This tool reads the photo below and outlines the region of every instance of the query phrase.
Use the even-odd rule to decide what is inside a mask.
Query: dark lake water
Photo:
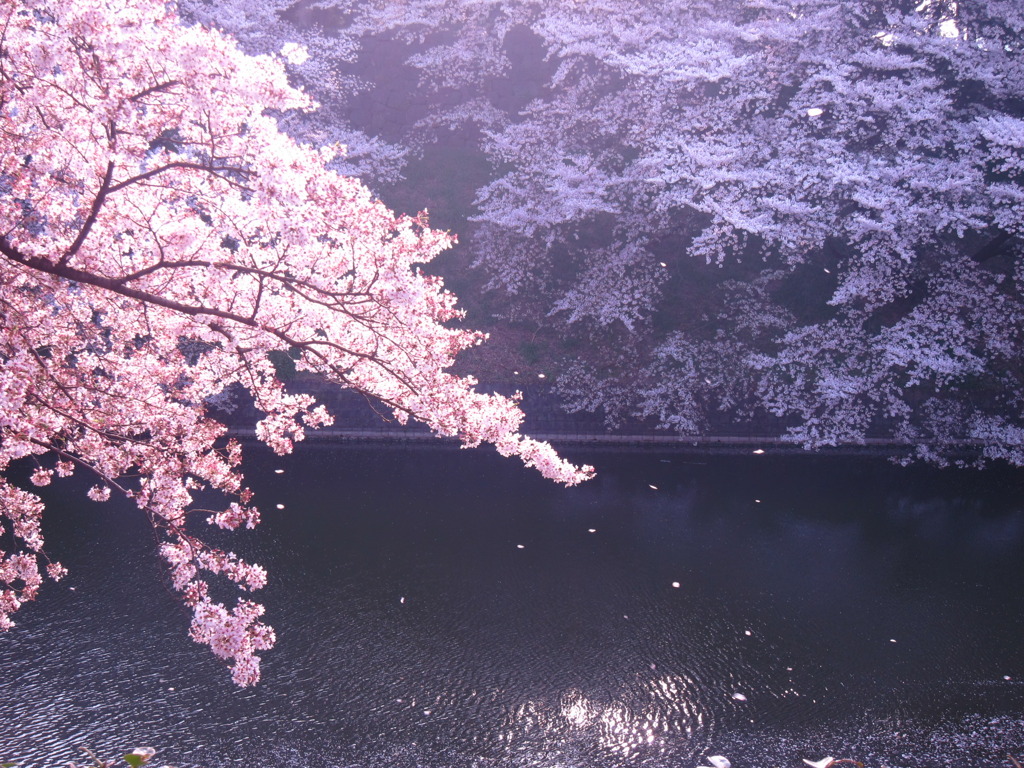
[[[492,454],[444,449],[305,446],[294,456],[278,460],[250,445],[248,473],[266,518],[259,530],[230,537],[232,548],[267,565],[271,582],[262,595],[280,642],[264,659],[264,683],[239,691],[213,656],[186,638],[187,617],[166,589],[145,524],[126,506],[92,504],[73,486],[58,487],[47,530],[51,552],[73,571],[20,613],[18,628],[0,637],[0,757],[27,766],[61,766],[83,745],[103,753],[149,744],[178,768],[219,766],[387,768],[697,766],[709,755],[724,754],[738,767],[802,766],[801,758],[850,757],[872,766],[1009,766],[1006,754],[1024,751],[1024,473],[902,469],[871,459],[603,453],[578,457],[598,465],[600,478],[578,489],[561,489]]]

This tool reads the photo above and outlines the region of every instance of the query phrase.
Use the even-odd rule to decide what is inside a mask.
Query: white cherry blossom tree
[[[395,66],[418,74],[420,85],[404,143],[418,152],[443,130],[475,135],[494,172],[476,191],[475,225],[463,238],[485,283],[512,316],[549,328],[551,339],[572,341],[553,363],[561,393],[572,408],[604,411],[613,422],[634,416],[685,432],[706,429],[723,413],[742,419],[777,417],[792,439],[813,448],[885,433],[915,443],[921,455],[940,460],[946,445],[975,438],[994,456],[1019,457],[1024,382],[1004,347],[1006,319],[1020,315],[1024,145],[1024,8],[1009,0],[854,0],[751,0],[548,2],[537,0],[369,0],[358,5],[322,0],[281,11],[280,19],[298,19],[297,7],[336,21],[323,38],[338,37],[337,69],[360,76],[355,47],[404,46]],[[232,18],[249,0],[211,0],[211,17]],[[973,334],[955,334],[942,315],[972,318]],[[359,119],[351,102],[341,99],[334,106],[345,119]]]
[[[573,406],[639,416],[687,433],[707,428],[708,415],[722,410],[798,421],[789,436],[809,447],[855,442],[880,431],[906,439],[934,459],[949,442],[981,439],[988,455],[1019,459],[1023,383],[1015,357],[1021,346],[1020,238],[1024,232],[1024,76],[1021,51],[1022,7],[997,0],[973,3],[794,0],[743,2],[460,3],[421,0],[394,14],[379,6],[378,21],[386,28],[447,30],[463,47],[457,60],[466,85],[487,74],[494,44],[468,53],[486,26],[501,37],[511,24],[528,25],[554,67],[541,95],[501,121],[490,120],[482,146],[499,172],[478,194],[477,262],[505,294],[548,295],[547,321],[586,340],[590,353],[564,365],[559,383]],[[747,285],[760,284],[756,301],[725,280],[703,297],[702,322],[662,323],[691,294],[668,281],[695,274],[683,259],[718,265],[745,264]],[[423,68],[423,83],[435,85],[438,59],[419,49],[410,61]]]

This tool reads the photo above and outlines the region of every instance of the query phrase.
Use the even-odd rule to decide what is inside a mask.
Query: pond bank
[[[886,438],[866,438],[862,444],[848,444],[809,450],[783,437],[759,435],[692,435],[639,433],[553,432],[530,432],[531,437],[557,445],[588,446],[607,448],[642,449],[647,448],[670,451],[704,453],[750,453],[759,451],[789,454],[900,456],[912,454],[915,445]],[[457,439],[439,437],[419,426],[404,427],[383,423],[378,427],[339,428],[335,427],[306,431],[306,441],[324,443],[368,442],[375,443],[442,445],[458,446]],[[972,459],[980,455],[984,443],[976,440],[965,440],[954,456],[947,445],[946,450],[953,458]],[[233,427],[228,430],[228,437],[244,440],[255,440],[255,428]]]

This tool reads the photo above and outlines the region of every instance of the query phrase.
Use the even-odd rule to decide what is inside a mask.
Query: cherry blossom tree
[[[162,0],[16,0],[0,8],[0,437],[0,626],[7,629],[18,606],[36,597],[45,576],[58,580],[66,571],[43,552],[41,498],[14,480],[27,463],[35,487],[81,471],[96,478],[88,498],[100,502],[117,493],[133,501],[157,530],[172,583],[192,611],[191,636],[230,664],[235,683],[249,686],[259,679],[259,652],[274,645],[274,631],[262,621],[263,607],[246,596],[230,607],[211,597],[212,577],[223,577],[247,594],[265,585],[264,569],[204,543],[192,521],[198,518],[224,529],[255,526],[260,516],[240,475],[240,447],[209,414],[208,403],[229,387],[244,387],[263,414],[256,435],[278,453],[289,453],[308,429],[331,424],[331,415],[310,396],[287,393],[270,362],[272,353],[289,353],[299,368],[377,398],[401,421],[412,418],[471,447],[486,441],[560,483],[575,484],[593,471],[563,462],[548,445],[518,434],[522,414],[513,400],[475,391],[476,381],[447,372],[457,354],[483,340],[483,334],[461,328],[454,297],[419,268],[454,240],[417,217],[396,217],[358,181],[326,168],[340,148],[301,145],[279,130],[279,116],[316,109],[313,99],[288,84],[283,61],[301,62],[307,53],[296,43],[274,55],[248,56],[228,37],[198,25],[183,26]],[[206,488],[224,496],[223,507],[203,510],[193,500]]]
[[[1016,359],[1022,303],[1019,281],[1024,139],[1021,6],[996,0],[975,3],[794,0],[759,2],[446,3],[420,0],[394,11],[379,3],[369,13],[382,28],[420,34],[410,63],[422,69],[424,86],[439,90],[507,76],[510,64],[478,41],[484,28],[501,38],[515,25],[526,25],[553,65],[540,96],[499,120],[487,115],[482,146],[498,173],[477,195],[475,255],[490,284],[529,311],[544,294],[542,321],[583,340],[563,364],[559,384],[571,407],[648,418],[685,433],[707,429],[709,415],[724,411],[750,418],[760,411],[795,424],[788,435],[808,447],[861,441],[873,432],[895,435],[937,460],[943,446],[970,438],[987,444],[987,455],[1020,460],[1023,383]],[[693,317],[677,309],[694,298],[685,284],[697,274],[691,260],[726,268]]]
[[[403,142],[413,154],[449,130],[476,137],[494,172],[477,190],[473,226],[462,239],[500,313],[548,331],[559,390],[570,409],[603,411],[613,424],[638,417],[687,434],[708,429],[724,415],[741,421],[769,417],[807,448],[861,440],[872,435],[898,436],[935,461],[955,442],[980,441],[989,455],[1019,460],[1024,381],[1009,349],[1021,343],[1009,326],[1020,314],[1024,73],[1021,50],[1024,11],[1010,0],[855,0],[752,0],[545,2],[538,0],[370,0],[356,5],[336,0],[290,6],[283,0],[278,18],[320,39],[335,71],[361,76],[359,48],[405,46],[394,67],[420,77]],[[182,0],[251,39],[257,8],[246,0]],[[359,119],[355,102],[340,97],[332,106],[343,119]],[[970,318],[973,330],[955,333],[943,317]]]

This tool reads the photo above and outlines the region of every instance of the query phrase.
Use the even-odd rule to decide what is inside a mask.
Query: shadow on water
[[[175,766],[247,765],[460,768],[464,766],[692,766],[707,754],[728,754],[736,766],[800,765],[800,758],[845,755],[879,765],[1005,765],[1005,753],[1024,744],[1024,510],[1021,472],[900,469],[876,460],[607,453],[583,458],[599,465],[599,479],[577,489],[561,489],[492,454],[435,448],[309,447],[280,460],[251,445],[246,471],[265,515],[258,531],[224,539],[233,550],[266,564],[272,577],[263,597],[280,642],[264,661],[264,682],[255,690],[237,691],[216,661],[186,638],[187,618],[164,587],[145,525],[125,506],[88,503],[79,489],[56,487],[48,530],[50,550],[73,570],[66,584],[46,587],[39,602],[24,608],[17,629],[0,638],[0,754],[27,766],[60,764],[81,744],[108,751],[151,743]]]

